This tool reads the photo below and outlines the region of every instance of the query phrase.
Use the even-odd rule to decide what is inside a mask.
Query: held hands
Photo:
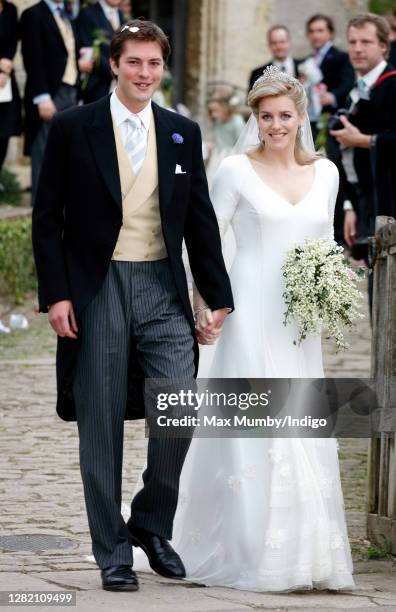
[[[49,322],[51,326],[59,337],[66,337],[74,339],[77,339],[78,328],[71,300],[62,300],[49,306],[48,316]]]
[[[197,311],[195,315],[196,325],[196,330],[198,342],[203,345],[214,345],[221,332],[224,321],[229,311],[228,307],[212,311],[208,306]]]
[[[53,117],[57,111],[57,109],[55,105],[52,100],[47,100],[40,102],[38,105],[38,111],[40,118],[44,121],[50,121]]]

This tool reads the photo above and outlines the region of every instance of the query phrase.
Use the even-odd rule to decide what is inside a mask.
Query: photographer
[[[353,166],[352,171],[356,174],[357,208],[356,212],[351,208],[345,211],[344,230],[345,241],[350,247],[354,244],[357,237],[364,242],[367,237],[374,234],[376,215],[396,215],[396,70],[385,61],[389,51],[389,25],[385,19],[376,15],[368,13],[351,19],[347,28],[347,36],[350,60],[357,74],[357,84],[350,93],[347,105],[348,112],[339,117],[340,125],[334,126],[330,132],[344,149],[353,148]]]

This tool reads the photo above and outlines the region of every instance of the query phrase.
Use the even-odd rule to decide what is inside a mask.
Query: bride
[[[286,591],[298,589],[344,589],[353,587],[351,554],[347,534],[335,439],[281,438],[231,438],[213,439],[195,437],[192,442],[181,476],[179,501],[174,523],[172,544],[184,561],[188,579],[208,585],[218,585],[256,591]],[[319,335],[308,337],[299,347],[293,344],[297,331],[293,325],[283,326],[285,306],[282,296],[284,289],[281,268],[288,250],[308,238],[332,238],[334,209],[338,186],[338,173],[333,163],[316,155],[309,141],[310,130],[306,112],[307,98],[299,81],[271,67],[257,80],[249,93],[248,102],[253,114],[240,140],[241,153],[223,159],[214,179],[211,195],[222,237],[231,223],[236,243],[236,252],[230,273],[236,311],[225,320],[209,375],[216,378],[323,378],[321,342]],[[197,332],[201,343],[211,344],[221,330],[214,329],[206,304],[197,296],[195,303],[197,314]],[[143,555],[137,555],[135,569],[145,569]]]

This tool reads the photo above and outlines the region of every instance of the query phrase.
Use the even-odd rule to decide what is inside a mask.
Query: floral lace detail
[[[318,481],[319,487],[322,493],[325,498],[329,498],[332,496],[333,488],[335,480],[333,475],[327,470],[326,470],[319,476]]]
[[[231,488],[235,493],[239,493],[241,488],[242,483],[242,479],[239,477],[235,475],[231,475],[228,479],[227,483],[228,483],[229,488]]]
[[[269,453],[271,463],[278,463],[284,459],[284,454],[280,449],[272,448],[268,450],[268,455]]]
[[[271,548],[280,548],[282,544],[284,544],[286,540],[286,529],[269,529],[266,533],[265,545]]]
[[[236,493],[239,493],[242,485],[243,481],[247,479],[250,480],[257,477],[257,464],[251,464],[241,471],[239,475],[234,474],[229,477],[227,481],[228,486]]]

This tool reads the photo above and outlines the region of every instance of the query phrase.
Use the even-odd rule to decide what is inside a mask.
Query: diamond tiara
[[[283,81],[295,85],[296,83],[301,84],[298,80],[281,70],[277,66],[269,65],[263,72],[263,73],[254,83],[253,88],[255,88],[262,83],[278,81]]]

